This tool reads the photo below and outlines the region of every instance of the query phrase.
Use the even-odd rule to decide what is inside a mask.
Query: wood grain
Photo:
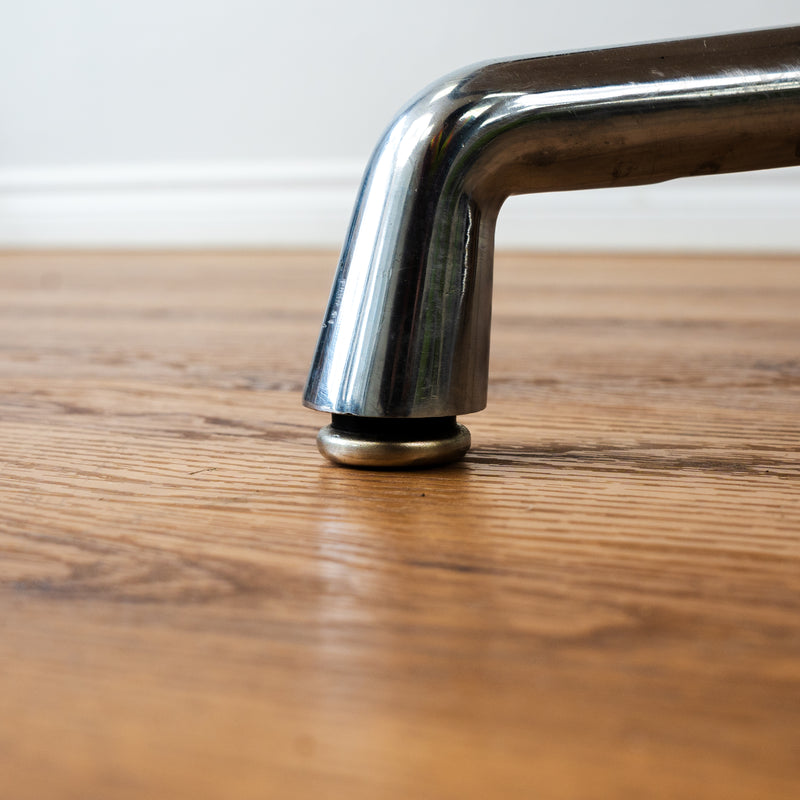
[[[322,462],[312,441],[325,416],[301,408],[299,397],[330,283],[333,254],[261,253],[6,253],[0,257],[0,795],[4,798],[210,798],[798,798],[800,783],[800,259],[498,256],[490,408],[467,419],[475,446],[463,464],[407,474],[348,472]]]

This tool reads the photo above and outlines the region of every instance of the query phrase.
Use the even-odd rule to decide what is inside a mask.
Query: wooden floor
[[[463,464],[402,474],[347,471],[323,462],[313,441],[326,416],[301,408],[300,394],[329,289],[334,254],[7,254],[0,257],[0,796],[9,800],[426,799],[800,798],[800,259],[498,256],[489,409],[466,419],[475,445]]]

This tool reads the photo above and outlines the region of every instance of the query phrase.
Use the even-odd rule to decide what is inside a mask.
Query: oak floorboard
[[[313,443],[324,416],[301,407],[300,394],[329,289],[335,254],[262,252],[132,253],[0,253],[0,795],[4,800],[340,798],[597,800],[608,798],[795,799],[800,796],[800,258],[498,255],[496,268],[490,397],[487,411],[463,419],[473,432],[473,450],[457,466],[406,473],[348,471],[325,463]]]

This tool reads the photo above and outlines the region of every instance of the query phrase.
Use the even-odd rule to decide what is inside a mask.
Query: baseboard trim
[[[236,164],[86,166],[24,169],[0,169],[0,247],[126,247],[135,248],[190,247],[339,247],[344,237],[364,164],[360,161],[307,161]],[[773,171],[682,180],[655,186],[585,192],[558,193],[511,198],[500,214],[497,248],[573,251],[602,250],[800,252],[800,170]]]

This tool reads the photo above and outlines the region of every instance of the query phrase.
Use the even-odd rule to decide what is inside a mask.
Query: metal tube
[[[800,163],[800,31],[799,27],[488,63],[448,76],[428,88],[402,109],[383,136],[367,167],[338,269],[304,397],[307,406],[334,414],[372,419],[447,419],[484,408],[487,392],[494,229],[499,208],[508,196],[525,193],[647,184],[684,176],[782,167]],[[370,422],[369,444],[381,444],[380,426]],[[357,450],[358,434],[337,431]],[[382,466],[373,446],[368,465]]]

